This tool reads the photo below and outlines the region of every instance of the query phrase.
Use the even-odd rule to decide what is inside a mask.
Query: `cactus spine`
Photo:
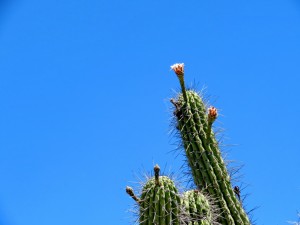
[[[222,214],[221,224],[236,225],[249,225],[250,223],[248,218],[240,202],[237,198],[231,185],[230,178],[227,171],[226,166],[223,160],[214,134],[211,127],[217,116],[217,111],[213,106],[207,110],[200,96],[195,92],[190,90],[186,90],[184,84],[184,75],[183,64],[175,64],[172,69],[174,70],[178,77],[181,85],[182,93],[178,96],[177,100],[171,100],[175,107],[175,114],[177,118],[178,126],[177,126],[180,132],[185,150],[195,183],[201,191],[207,192],[212,196],[218,200],[220,210]]]

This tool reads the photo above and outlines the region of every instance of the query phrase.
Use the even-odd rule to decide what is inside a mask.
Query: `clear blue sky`
[[[199,89],[206,85],[206,93],[222,114],[217,124],[225,129],[225,143],[235,146],[224,148],[229,151],[229,158],[244,164],[242,181],[250,186],[244,191],[251,194],[247,200],[248,208],[259,207],[253,215],[259,225],[284,225],[289,220],[297,220],[297,212],[300,208],[300,146],[299,130],[300,124],[300,2],[293,0],[175,1],[100,1],[0,0],[0,225],[74,225],[131,224],[131,214],[127,212],[133,202],[125,193],[125,186],[137,181],[136,174],[151,171],[154,164],[158,163],[168,171],[179,174],[183,159],[169,152],[176,148],[175,141],[169,134],[171,113],[169,99],[179,87],[177,79],[168,66],[180,61],[186,63],[186,83],[196,82]]]

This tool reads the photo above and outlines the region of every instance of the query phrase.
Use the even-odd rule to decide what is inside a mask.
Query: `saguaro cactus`
[[[139,219],[140,225],[180,225],[180,208],[181,202],[179,194],[177,189],[173,181],[169,177],[165,176],[159,176],[160,169],[157,164],[154,168],[154,177],[148,180],[144,186],[142,190],[141,197],[139,198],[134,195],[132,188],[128,187],[126,188],[126,192],[139,204],[140,210],[139,215]]]
[[[207,193],[218,200],[218,205],[223,217],[219,220],[222,224],[235,225],[249,225],[250,223],[247,215],[244,210],[231,185],[230,178],[228,172],[217,143],[214,132],[212,130],[212,125],[218,114],[215,107],[206,108],[200,95],[194,91],[190,90],[186,90],[184,82],[184,64],[176,64],[171,67],[174,71],[179,79],[182,91],[175,100],[171,100],[175,107],[174,113],[177,119],[177,128],[179,129],[182,139],[189,165],[191,169],[194,181],[200,190]]]

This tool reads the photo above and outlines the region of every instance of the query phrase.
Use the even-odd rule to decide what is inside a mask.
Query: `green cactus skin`
[[[169,177],[165,176],[159,176],[160,167],[157,164],[154,169],[155,176],[147,181],[143,187],[141,197],[137,198],[133,193],[132,189],[129,187],[126,188],[126,192],[139,204],[139,221],[140,225],[180,225],[180,206],[181,200],[176,187],[173,181]]]
[[[183,93],[178,96],[176,100],[171,100],[176,109],[174,113],[177,118],[178,128],[181,134],[185,150],[195,183],[200,190],[206,191],[213,197],[218,199],[219,207],[221,212],[222,218],[219,222],[225,225],[249,225],[250,223],[249,219],[242,206],[240,201],[236,197],[231,185],[230,178],[226,166],[222,157],[214,134],[211,128],[213,122],[216,118],[217,114],[211,109],[209,110],[210,114],[207,113],[207,110],[199,94],[191,90],[185,90],[183,76],[177,74],[178,78],[179,78]]]
[[[181,199],[182,199],[183,214],[182,219],[183,217],[184,224],[191,225],[213,225],[216,218],[212,209],[211,203],[209,201],[206,196],[203,195],[200,191],[196,190],[191,190],[184,193]]]

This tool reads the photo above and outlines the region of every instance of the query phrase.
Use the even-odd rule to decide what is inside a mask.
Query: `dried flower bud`
[[[134,193],[132,188],[128,186],[127,185],[126,190],[127,194],[131,196],[132,198],[134,195]]]
[[[177,63],[173,65],[172,64],[171,68],[176,74],[178,76],[183,76],[184,74],[184,63]]]
[[[127,185],[126,190],[127,194],[138,203],[140,203],[140,199],[137,197],[135,195],[132,188],[128,186]]]
[[[216,108],[212,106],[212,108],[211,106],[208,110],[208,117],[209,121],[213,122],[217,117],[218,115],[217,109]]]
[[[156,185],[159,185],[159,177],[160,167],[156,164],[154,168],[155,180]]]
[[[157,163],[154,167],[154,171],[155,175],[159,176],[160,168],[158,164]]]
[[[241,198],[240,193],[240,188],[237,186],[234,187],[234,192],[237,196],[240,201],[241,199],[240,196]]]

